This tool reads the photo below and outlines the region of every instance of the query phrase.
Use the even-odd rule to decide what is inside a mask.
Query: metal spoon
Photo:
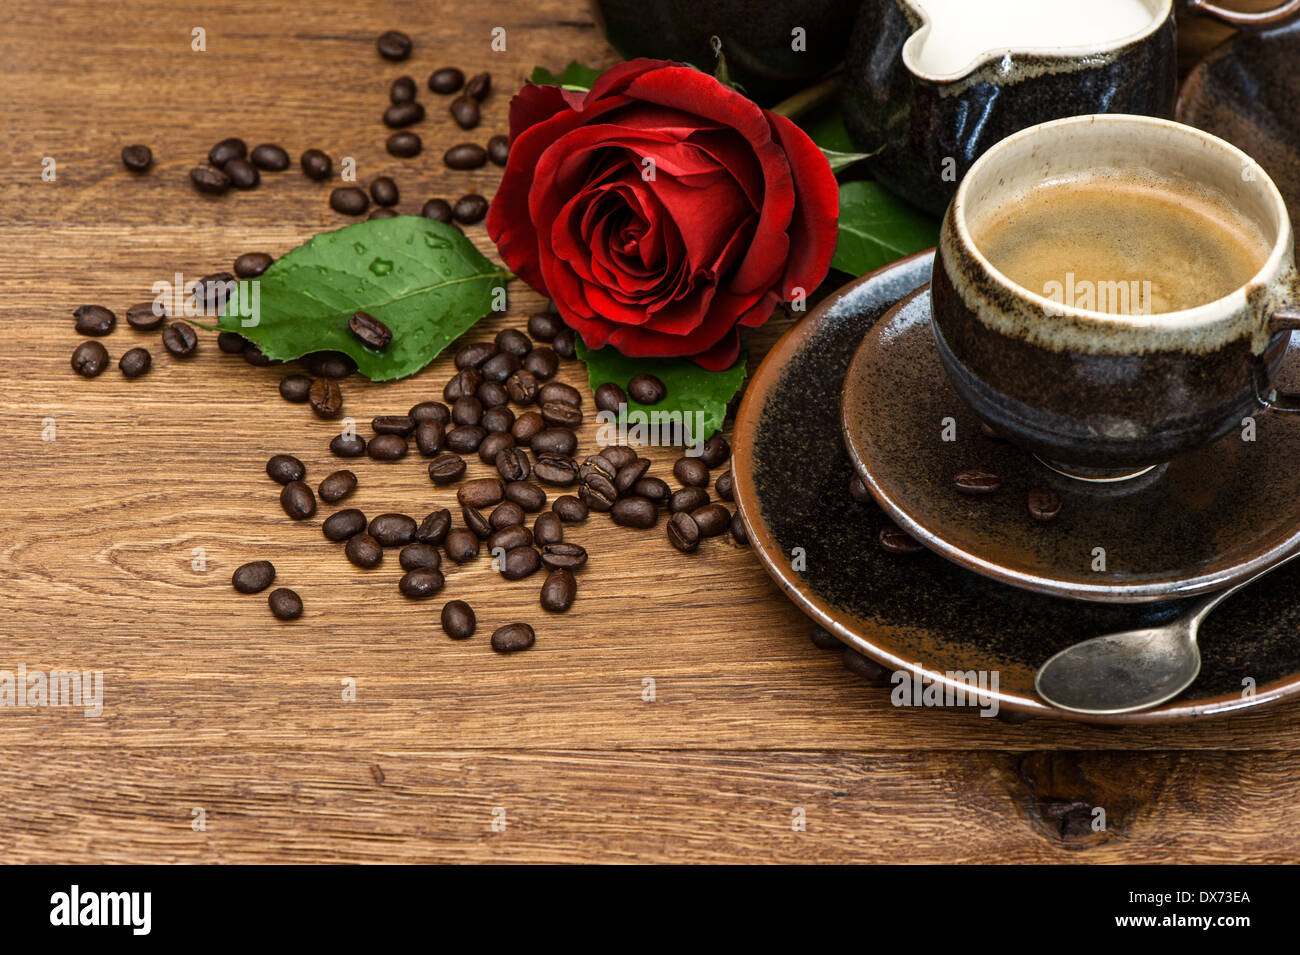
[[[1147,709],[1172,699],[1193,683],[1201,670],[1201,657],[1197,642],[1198,628],[1211,611],[1229,596],[1300,555],[1298,550],[1279,562],[1224,590],[1204,596],[1176,618],[1162,625],[1109,634],[1077,643],[1053,655],[1039,668],[1034,682],[1038,695],[1047,703],[1061,709],[1091,715],[1114,715]]]

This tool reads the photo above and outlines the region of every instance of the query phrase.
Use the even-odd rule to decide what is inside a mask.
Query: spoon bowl
[[[1034,685],[1040,697],[1058,708],[1091,715],[1118,714],[1149,708],[1170,700],[1194,682],[1201,669],[1201,657],[1196,641],[1195,622],[1179,617],[1172,627],[1150,627],[1100,636],[1073,645],[1052,656],[1038,671]]]

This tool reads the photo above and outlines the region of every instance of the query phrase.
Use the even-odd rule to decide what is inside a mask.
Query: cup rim
[[[997,142],[975,161],[961,181],[950,205],[950,217],[962,246],[992,280],[1005,291],[1051,312],[1054,316],[1138,329],[1158,328],[1170,330],[1199,328],[1225,319],[1237,306],[1225,311],[1224,303],[1236,298],[1245,306],[1247,289],[1268,284],[1277,274],[1294,241],[1290,217],[1279,189],[1259,163],[1239,148],[1207,132],[1185,124],[1150,116],[1113,113],[1072,116],[1027,127]],[[1187,309],[1147,314],[1130,314],[1095,311],[1057,302],[1012,281],[986,258],[969,232],[964,207],[970,185],[977,173],[1000,153],[1047,131],[1076,125],[1119,125],[1163,128],[1192,139],[1197,139],[1238,159],[1244,168],[1253,167],[1258,185],[1272,203],[1280,228],[1268,256],[1257,272],[1226,295]]]

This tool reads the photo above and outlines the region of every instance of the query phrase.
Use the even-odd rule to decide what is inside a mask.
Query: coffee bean
[[[533,474],[536,479],[544,483],[559,486],[570,486],[576,483],[578,479],[578,468],[572,458],[561,454],[545,453],[539,453],[534,464]]]
[[[1001,478],[991,473],[972,469],[958,472],[954,478],[955,489],[964,494],[977,496],[990,494],[998,490],[1001,485]]]
[[[132,379],[140,377],[150,370],[152,362],[151,352],[142,347],[131,348],[124,353],[119,361],[119,368],[125,377]]]
[[[399,554],[399,562],[404,570],[426,569],[439,569],[441,565],[441,555],[435,546],[421,542],[417,542],[404,546]]]
[[[377,516],[370,521],[368,532],[382,547],[399,547],[410,543],[414,538],[417,528],[416,522],[406,514],[386,513]]]
[[[483,147],[475,143],[462,143],[449,148],[444,155],[444,162],[447,167],[456,170],[467,170],[481,168],[487,161],[487,152]]]
[[[479,126],[481,115],[479,104],[472,98],[465,96],[459,96],[451,103],[449,111],[453,119],[462,129],[469,130]]]
[[[600,385],[595,392],[595,403],[598,410],[618,414],[621,406],[626,404],[627,396],[623,389],[618,385],[612,382],[607,382]]]
[[[553,339],[562,326],[561,320],[555,315],[545,312],[530,315],[528,322],[528,333],[535,340],[549,342]]]
[[[716,536],[726,532],[730,526],[731,514],[725,506],[719,503],[710,503],[692,511],[691,515],[699,529],[701,536],[706,538]]]
[[[446,539],[451,527],[451,514],[448,508],[440,508],[429,513],[420,524],[415,535],[417,541],[427,545],[434,546],[442,544]]]
[[[509,154],[509,140],[507,136],[499,134],[491,137],[487,144],[487,154],[493,164],[504,167],[507,163]]]
[[[459,69],[452,67],[444,67],[434,71],[428,78],[428,86],[431,91],[440,94],[445,95],[457,92],[464,86],[465,78],[464,73]]]
[[[492,533],[491,525],[485,516],[476,508],[469,506],[462,506],[462,520],[468,530],[475,534],[480,540],[486,540]]]
[[[657,504],[666,504],[670,498],[672,493],[668,484],[661,479],[654,477],[643,477],[630,487],[630,494],[646,498]]]
[[[535,641],[535,633],[532,627],[524,623],[512,623],[498,629],[491,635],[491,645],[494,650],[500,653],[510,653],[524,650],[532,646]]]
[[[652,463],[647,458],[638,458],[636,461],[620,469],[617,474],[614,482],[616,490],[620,495],[627,493],[644,475]]]
[[[517,546],[506,551],[501,561],[501,576],[508,580],[521,580],[531,575],[541,568],[541,557],[537,550],[531,546]]]
[[[553,512],[565,523],[579,523],[587,520],[589,509],[586,504],[578,497],[571,495],[563,495],[556,499],[552,506]]]
[[[547,382],[539,391],[537,398],[539,404],[557,402],[566,403],[580,408],[582,404],[582,395],[576,388],[561,382]]]
[[[730,445],[721,434],[715,434],[704,443],[699,459],[707,468],[715,468],[721,465],[729,459],[731,452]]]
[[[400,76],[394,80],[390,86],[390,101],[395,104],[412,101],[416,98],[417,88],[414,79],[408,76]]]
[[[268,604],[273,616],[282,621],[289,621],[299,618],[303,611],[303,604],[299,595],[293,590],[286,588],[278,588],[269,595]]]
[[[493,457],[493,462],[503,481],[514,482],[526,480],[531,474],[531,464],[527,453],[522,449],[513,446],[514,440],[507,432],[495,432],[509,439],[510,445],[501,448]]]
[[[579,468],[579,479],[584,482],[596,479],[611,485],[617,473],[617,467],[602,454],[595,454],[586,458]]]
[[[356,371],[356,363],[350,356],[339,352],[321,352],[303,359],[305,363],[311,358],[310,368],[316,369],[312,372],[327,379],[342,379]]]
[[[334,380],[326,378],[318,378],[312,384],[309,394],[309,399],[312,409],[317,416],[324,419],[336,418],[341,414],[343,402],[341,390]]]
[[[638,459],[638,455],[634,449],[625,445],[610,445],[600,450],[600,456],[609,462],[615,474],[621,469],[633,463]]]
[[[1029,490],[1027,501],[1030,514],[1036,521],[1047,522],[1053,520],[1060,512],[1063,502],[1062,496],[1056,490],[1048,488],[1036,487]]]
[[[576,543],[559,541],[542,545],[541,558],[543,565],[551,569],[561,569],[574,570],[584,565],[588,559],[588,554],[585,548]]]
[[[250,365],[257,367],[265,367],[276,363],[266,356],[254,342],[248,341],[241,352],[241,357]]]
[[[322,480],[318,488],[318,495],[320,499],[330,504],[336,503],[351,494],[357,485],[357,478],[354,472],[344,469],[333,472]]]
[[[108,309],[98,305],[81,305],[74,311],[75,329],[79,334],[93,336],[106,336],[114,330],[117,320],[115,313]]]
[[[643,405],[653,405],[658,403],[666,397],[667,389],[661,380],[651,374],[639,374],[632,378],[627,384],[627,392],[634,401]]]
[[[699,458],[683,456],[676,461],[673,468],[673,474],[684,487],[707,487],[709,482],[709,473],[707,468]]]
[[[374,179],[370,185],[370,193],[371,197],[377,205],[385,207],[395,206],[399,200],[399,191],[394,181],[390,177],[382,176]]]
[[[730,469],[718,477],[714,484],[715,491],[720,499],[726,501],[732,501],[734,497],[733,475]]]
[[[648,499],[634,496],[629,496],[616,501],[611,510],[611,516],[615,523],[641,529],[646,529],[654,526],[658,517],[658,511],[654,503]]]
[[[698,525],[692,516],[683,510],[671,515],[667,524],[667,537],[672,546],[684,553],[693,551],[697,549],[701,537]]]
[[[577,584],[576,579],[570,570],[560,567],[551,570],[542,586],[540,594],[540,603],[543,609],[552,612],[566,612],[572,605],[577,595]]]
[[[406,438],[414,431],[415,421],[408,415],[381,415],[373,418],[371,422],[372,430],[377,434],[399,435]]]
[[[452,206],[446,200],[439,198],[431,198],[425,202],[421,209],[421,215],[427,218],[444,223],[451,223],[453,219]]]
[[[457,499],[460,504],[475,507],[486,507],[495,505],[501,502],[503,498],[503,483],[497,478],[483,478],[468,481],[460,487],[457,493]]]
[[[521,525],[512,525],[493,532],[487,539],[489,551],[494,554],[503,551],[507,552],[513,549],[523,547],[531,547],[533,540],[533,535],[529,529]]]
[[[442,485],[452,483],[459,479],[466,472],[466,462],[454,453],[441,453],[432,460],[427,468],[431,480],[436,484]]]
[[[408,452],[407,440],[399,434],[377,434],[368,442],[367,451],[372,459],[382,461],[394,461],[403,458]]]
[[[329,155],[319,149],[312,148],[303,152],[300,162],[303,173],[310,179],[314,181],[322,181],[328,178],[332,173],[332,160]]]
[[[232,186],[237,189],[246,190],[254,188],[260,183],[260,174],[255,166],[247,160],[241,159],[232,159],[225,166],[223,171],[229,179]]]
[[[142,331],[150,331],[158,328],[163,322],[166,316],[166,309],[160,303],[150,302],[134,304],[128,308],[126,314],[127,323],[133,328]]]
[[[197,190],[203,193],[217,195],[224,194],[230,186],[230,179],[220,169],[206,165],[201,165],[191,169],[190,176],[192,183]]]
[[[468,603],[462,600],[453,600],[444,605],[441,612],[441,624],[444,631],[451,639],[465,639],[473,635],[476,628],[476,617],[474,611]]]
[[[511,428],[511,433],[515,436],[517,444],[532,446],[533,440],[546,428],[539,413],[533,412],[526,412],[518,417]],[[569,437],[572,438],[574,450],[576,448],[576,437],[569,433]]]
[[[355,432],[344,432],[334,437],[330,442],[329,449],[336,457],[349,458],[359,457],[365,455],[366,449],[366,440]]]
[[[167,351],[174,356],[180,358],[187,358],[194,355],[198,347],[198,336],[190,325],[181,321],[171,322],[162,332],[162,342]]]
[[[539,382],[543,382],[553,377],[558,370],[559,360],[553,349],[546,346],[541,346],[531,350],[522,360],[524,369],[531,373]]]
[[[444,547],[448,557],[457,563],[464,563],[478,555],[480,543],[478,537],[468,530],[460,529],[454,529],[448,533]]]
[[[348,539],[344,549],[345,555],[350,562],[359,567],[368,569],[378,566],[383,560],[383,550],[379,543],[370,534],[362,532]]]
[[[262,560],[243,564],[237,568],[232,576],[232,584],[235,590],[244,594],[254,594],[266,589],[274,580],[276,573],[274,566],[270,561]]]
[[[486,98],[491,88],[491,75],[487,71],[475,75],[469,79],[465,86],[464,95],[480,102]]]
[[[743,547],[749,546],[748,532],[741,517],[739,510],[731,517],[730,529],[731,535],[734,541],[739,545]]]
[[[562,523],[558,515],[552,511],[547,511],[540,514],[534,523],[533,532],[534,539],[538,545],[544,546],[559,543],[563,540],[563,528]]]
[[[693,511],[708,504],[710,499],[707,491],[701,487],[686,487],[672,494],[669,503],[669,511],[674,512],[688,512]]]
[[[244,140],[238,137],[229,137],[215,144],[209,151],[208,158],[210,164],[218,168],[224,168],[229,161],[237,159],[245,159],[248,154],[248,148]]]
[[[444,425],[450,421],[450,412],[446,405],[436,401],[426,401],[415,404],[407,414],[418,424],[428,421],[436,422]]]
[[[504,484],[504,495],[506,499],[517,504],[526,512],[530,513],[540,511],[547,504],[547,494],[541,486],[533,482],[524,480],[517,480]]]
[[[514,413],[503,403],[498,406],[489,407],[484,413],[481,423],[489,432],[511,432],[515,421]],[[484,389],[501,387],[493,383],[485,383],[480,386],[479,395],[480,399],[486,406],[488,402],[484,397]],[[512,434],[512,444],[516,443]]]
[[[590,480],[583,481],[579,489],[578,496],[591,510],[599,512],[609,512],[617,499],[617,492],[612,482],[600,475],[592,475]]]
[[[443,396],[446,401],[453,402],[461,397],[475,395],[478,388],[483,382],[483,374],[476,367],[466,367],[453,376],[444,387]]]
[[[233,270],[235,275],[240,278],[253,278],[261,275],[274,263],[274,258],[269,254],[262,252],[250,252],[242,254],[236,258],[233,264]]]
[[[442,572],[435,568],[418,568],[405,573],[399,582],[399,590],[405,596],[411,599],[426,599],[433,596],[444,588],[445,580]]]
[[[349,319],[348,326],[353,335],[365,346],[373,350],[381,350],[387,347],[392,341],[392,332],[383,322],[366,312],[357,310]]]
[[[361,510],[353,508],[338,511],[326,518],[322,524],[322,532],[327,539],[333,541],[344,541],[365,531],[367,527],[367,518]]]
[[[468,454],[476,451],[487,434],[486,430],[480,426],[475,425],[457,426],[444,434],[445,445],[450,451],[462,454]]]
[[[507,380],[505,387],[510,399],[517,404],[524,405],[531,404],[535,399],[539,387],[539,383],[533,374],[527,370],[521,368],[513,373]],[[542,417],[545,421],[545,413]]]
[[[499,350],[494,342],[475,342],[464,345],[457,350],[454,361],[457,370],[474,369],[480,369],[491,358],[497,354]]]
[[[345,215],[358,216],[364,213],[369,206],[369,198],[365,192],[356,186],[342,186],[332,190],[329,200],[330,205],[335,211]]]
[[[499,530],[505,527],[523,524],[525,519],[523,507],[507,499],[493,510],[489,516],[489,522],[494,530]]]
[[[481,373],[484,380],[504,383],[520,369],[520,358],[507,352],[498,352],[482,364]]]
[[[398,217],[398,213],[391,208],[380,207],[373,210],[367,217],[368,220],[385,219]]]
[[[391,61],[398,61],[405,60],[411,53],[413,46],[411,38],[403,32],[394,30],[388,30],[381,34],[376,41],[377,50],[382,57]]]
[[[571,430],[560,428],[545,428],[532,437],[529,445],[535,454],[546,454],[571,455],[577,451],[577,437]]]
[[[224,353],[242,355],[249,342],[240,335],[236,333],[223,331],[218,333],[217,340],[218,348]]]
[[[896,554],[914,554],[925,550],[923,546],[895,525],[887,522],[878,533],[878,542],[881,547],[888,552]]]
[[[295,481],[302,481],[306,475],[306,469],[302,461],[292,455],[284,454],[276,454],[269,459],[265,467],[267,475],[277,482],[283,485]]]
[[[280,496],[280,503],[286,514],[293,520],[302,520],[312,517],[316,511],[316,503],[315,496],[310,487],[300,480],[294,480],[283,487]]]
[[[130,171],[137,173],[141,173],[149,169],[153,160],[152,152],[149,147],[142,144],[132,144],[123,148],[121,152],[121,159],[125,167]]]
[[[580,408],[574,405],[559,401],[550,401],[541,405],[541,413],[544,423],[554,427],[575,428],[580,426],[583,420],[583,414]]]
[[[389,136],[386,142],[386,149],[389,154],[399,158],[410,158],[419,154],[422,150],[422,142],[418,134],[410,131],[400,131]]]
[[[494,343],[499,351],[509,353],[521,359],[532,350],[532,343],[524,333],[518,329],[508,328],[500,331],[495,338]]]
[[[410,102],[391,105],[384,112],[382,119],[386,126],[397,129],[404,128],[419,122],[425,118],[425,109],[419,102]]]
[[[453,204],[453,217],[457,222],[468,225],[480,222],[486,215],[489,208],[489,202],[483,195],[470,193],[463,196]]]
[[[427,457],[433,457],[440,452],[444,438],[444,427],[441,423],[431,420],[422,422],[415,428],[415,439],[417,447],[421,454]]]

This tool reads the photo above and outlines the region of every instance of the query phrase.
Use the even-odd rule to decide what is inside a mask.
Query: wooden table
[[[293,171],[266,175],[261,189],[213,200],[194,194],[186,172],[225,135],[357,157],[362,180],[392,171],[412,212],[429,196],[493,191],[497,172],[449,173],[438,160],[445,146],[505,129],[509,92],[533,66],[615,60],[579,0],[459,3],[211,3],[199,14],[160,0],[122,4],[10,0],[0,38],[4,147],[0,167],[0,310],[6,347],[0,385],[6,447],[0,459],[0,668],[103,670],[106,702],[97,720],[71,709],[0,707],[0,854],[8,861],[214,862],[435,861],[1297,861],[1293,814],[1300,768],[1300,706],[1177,728],[1113,731],[1039,721],[1013,726],[965,712],[900,710],[808,640],[809,626],[745,550],[721,539],[684,558],[663,537],[594,519],[571,534],[594,551],[573,611],[548,618],[536,605],[540,577],[503,585],[483,560],[452,571],[447,590],[480,610],[480,635],[462,644],[447,640],[435,621],[442,602],[410,603],[396,593],[397,561],[363,575],[320,535],[319,519],[291,526],[262,467],[272,452],[299,454],[315,481],[338,464],[324,449],[336,427],[275,396],[281,369],[255,369],[219,352],[209,335],[192,362],[172,360],[151,336],[120,327],[106,342],[115,360],[130,344],[150,344],[156,367],[145,379],[79,379],[69,370],[74,306],[95,301],[123,311],[178,269],[195,278],[254,248],[280,254],[341,220],[326,207],[327,188]],[[394,465],[361,460],[357,507],[420,514],[449,501],[414,457]],[[422,81],[435,66],[493,71],[495,88],[482,130],[462,135]],[[387,157],[380,118],[390,80],[405,72],[421,81],[426,153],[412,162]],[[346,411],[361,421],[438,395],[451,358],[412,379],[382,386],[345,381]],[[268,557],[308,605],[300,622],[277,624],[260,598],[237,595],[228,584],[233,567]],[[537,623],[537,647],[509,658],[491,652],[486,633],[516,617]],[[418,47],[407,64],[381,62],[373,38],[390,26],[409,31]],[[121,169],[118,150],[134,140],[153,145],[158,167],[139,179]],[[508,317],[482,329],[519,324],[542,300],[517,285]],[[775,321],[750,346],[756,360],[783,327]],[[507,52],[489,50],[491,27],[507,27]],[[1088,827],[1093,806],[1106,809],[1106,832]],[[206,52],[191,51],[193,28],[206,30]],[[55,159],[56,181],[41,180],[44,158]],[[674,455],[655,452],[660,475]],[[489,251],[481,225],[467,231]]]

